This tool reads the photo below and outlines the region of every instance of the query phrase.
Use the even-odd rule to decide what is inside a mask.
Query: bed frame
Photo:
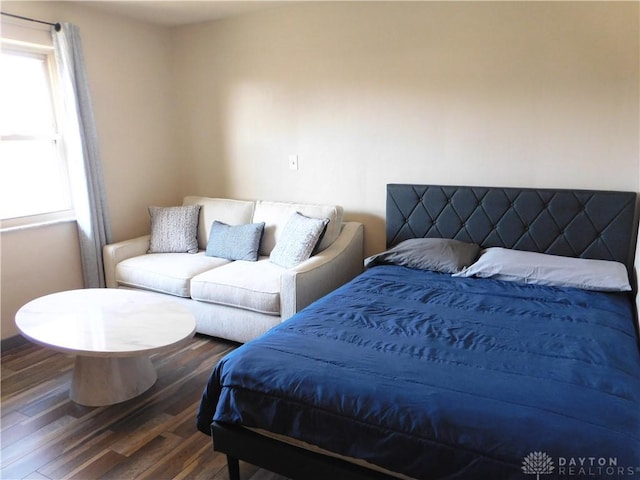
[[[390,184],[387,188],[386,236],[389,247],[409,238],[452,238],[478,244],[484,248],[495,246],[574,257],[620,261],[632,272],[636,228],[635,222],[636,192],[455,186]],[[361,480],[395,478],[336,458],[317,453],[263,436],[241,427],[214,422],[211,427],[214,449],[227,455],[230,480],[240,480],[239,459],[294,479],[323,480],[328,478]]]

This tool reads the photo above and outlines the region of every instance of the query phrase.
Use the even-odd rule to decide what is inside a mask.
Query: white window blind
[[[52,50],[46,49],[9,47],[3,46],[0,58],[0,218],[3,228],[39,223],[73,216],[67,168],[58,129],[58,124],[55,81],[55,66]]]

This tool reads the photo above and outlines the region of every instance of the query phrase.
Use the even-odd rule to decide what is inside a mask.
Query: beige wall
[[[197,175],[191,177],[190,190],[203,195],[218,191],[233,197],[341,203],[349,217],[365,220],[367,254],[384,247],[385,184],[400,182],[638,190],[638,102],[638,3],[576,2],[307,2],[223,21],[180,28],[176,33],[175,52],[178,82],[181,147]],[[287,169],[287,155],[299,154],[299,172]]]
[[[148,204],[175,204],[185,193],[194,194],[343,204],[347,218],[365,221],[367,254],[384,247],[384,195],[387,182],[402,182],[640,190],[639,113],[639,4],[635,2],[302,2],[263,12],[192,26],[169,29],[109,15],[77,2],[2,2],[4,11],[77,24],[81,30],[97,121],[114,241],[146,232]],[[2,234],[1,298],[2,302],[2,339],[15,334],[13,315],[22,302],[45,293],[80,286],[81,276],[74,231],[67,225]],[[299,172],[287,169],[288,154],[299,154]]]
[[[59,291],[82,288],[82,269],[78,252],[78,237],[75,223],[69,222],[61,224],[34,229],[1,233],[2,262],[0,270],[1,274],[2,340],[18,334],[14,321],[15,314],[20,306],[37,297]]]
[[[173,89],[171,63],[170,30],[94,11],[78,2],[2,2],[3,11],[52,21],[71,22],[80,27],[96,118],[114,241],[146,233],[148,228],[147,206],[151,204],[169,205],[181,200],[184,169],[177,154],[173,118]],[[17,309],[27,301],[44,294],[82,286],[82,275],[79,262],[78,243],[73,223],[1,234],[1,333],[3,339],[17,334],[13,318]],[[32,29],[33,25],[2,18],[3,24],[9,23]]]

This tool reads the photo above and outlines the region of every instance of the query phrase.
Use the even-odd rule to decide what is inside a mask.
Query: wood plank
[[[182,439],[174,435],[168,434],[164,434],[154,438],[128,458],[126,462],[122,462],[109,470],[99,477],[102,480],[118,480],[139,478],[144,472],[151,468],[168,455],[167,452],[171,452],[175,450],[182,441]],[[214,455],[204,455],[204,457],[209,457]]]
[[[123,463],[126,459],[126,457],[109,449],[105,449],[100,455],[89,460],[72,472],[67,476],[63,477],[63,480],[86,480],[100,477],[104,473],[110,470],[116,465]]]
[[[75,448],[67,450],[58,456],[52,461],[39,468],[37,472],[53,479],[65,477],[85,463],[89,459],[93,458],[101,452],[108,448],[111,443],[114,434],[111,430],[106,430],[82,443]]]
[[[3,414],[0,421],[0,430],[3,432],[13,426],[18,424],[28,418],[27,416],[20,412],[16,411],[4,412],[3,410]],[[0,437],[3,442],[4,438]]]
[[[2,362],[5,367],[15,371],[23,371],[28,367],[46,360],[48,358],[58,354],[53,350],[40,347],[32,343],[27,343],[17,348],[2,352]]]
[[[179,446],[174,451],[167,454],[162,460],[139,476],[138,480],[155,480],[159,478],[173,478],[181,472],[193,459],[193,452],[207,452],[202,447],[205,445],[210,446],[207,437],[199,432],[195,432],[190,438],[183,440]]]
[[[217,452],[212,452],[212,455],[206,454],[207,448],[204,444],[202,452],[178,474],[174,478],[174,480],[208,480],[218,474],[224,475],[227,470],[226,461],[226,456]]]
[[[42,465],[51,460],[55,453],[41,450],[43,446],[48,444],[64,434],[65,427],[68,427],[73,421],[73,417],[62,417],[53,423],[21,440],[7,445],[3,441],[2,448],[2,468],[0,471],[0,478],[12,479],[21,478],[35,471]]]
[[[70,372],[64,375],[57,376],[56,372],[51,374],[53,378],[47,378],[31,377],[25,371],[20,375],[29,380],[28,386],[16,391],[10,395],[8,391],[4,391],[1,400],[3,409],[12,410],[27,410],[34,402],[38,402],[52,395],[57,395],[60,391],[68,395],[70,383]],[[2,388],[6,385],[3,383]]]
[[[18,424],[3,431],[2,436],[3,442],[15,443],[32,434],[37,433],[60,418],[63,417],[72,417],[69,414],[73,409],[69,401],[56,405],[56,408],[45,410],[41,414],[34,417],[30,417]]]
[[[26,455],[29,452],[36,449],[42,445],[58,439],[68,426],[74,422],[74,418],[64,415],[44,425],[40,429],[31,432],[27,435],[19,440],[14,441],[6,446],[3,443],[2,450],[2,459],[3,465],[10,464]]]
[[[212,369],[220,358],[237,347],[235,343],[197,335],[190,342],[151,357],[159,379],[152,388],[138,397],[119,404],[103,407],[87,407],[76,404],[69,399],[69,388],[73,357],[31,344],[20,345],[1,353],[2,371],[2,417],[0,478],[42,480],[77,479],[130,480],[155,479],[227,480],[226,456],[213,451],[211,438],[195,430],[195,419],[201,396]],[[242,480],[286,480],[241,461]]]
[[[54,480],[41,474],[37,472],[33,472],[33,473],[23,478],[22,480]]]
[[[182,415],[178,415],[176,419],[177,421],[174,428],[170,431],[173,433],[183,438],[187,438],[194,432],[195,424],[195,418],[196,414],[199,404],[199,400],[191,405],[185,407]],[[185,415],[186,412],[189,415]]]
[[[176,417],[165,414],[154,415],[154,416],[134,430],[129,432],[125,437],[117,441],[110,446],[112,450],[125,456],[129,456],[157,437],[171,425],[173,425],[172,421]]]

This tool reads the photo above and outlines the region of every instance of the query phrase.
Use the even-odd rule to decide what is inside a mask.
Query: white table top
[[[195,319],[187,308],[168,298],[147,292],[108,288],[65,291],[41,297],[26,304],[16,313],[16,325],[23,335],[38,344],[69,353],[90,356],[120,357],[152,353],[191,337],[195,332]]]

